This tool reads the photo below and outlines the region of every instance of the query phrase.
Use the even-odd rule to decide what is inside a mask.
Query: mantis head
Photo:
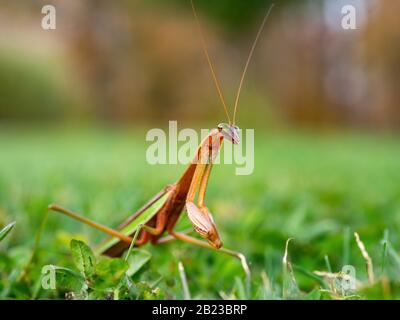
[[[222,123],[220,124],[219,124],[217,128],[224,138],[233,143],[234,144],[239,144],[240,142],[239,134],[240,130],[240,129],[238,126],[230,124]]]

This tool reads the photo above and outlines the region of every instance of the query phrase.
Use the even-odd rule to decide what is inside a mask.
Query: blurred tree
[[[42,1],[36,0],[26,4],[22,2],[4,2],[10,14],[5,14],[0,24],[5,31],[0,39],[0,52],[15,42],[21,53],[39,49],[59,58],[44,67],[35,54],[20,60],[0,57],[0,117],[43,118],[63,117],[72,110],[78,111],[80,106],[70,102],[73,95],[89,93],[94,118],[110,122],[133,122],[178,119],[187,119],[199,121],[222,121],[224,118],[201,47],[189,0],[120,1],[116,3],[105,0],[66,1],[52,0],[57,8],[57,30],[50,34],[35,28]],[[239,109],[240,123],[266,125],[266,121],[275,122],[276,114],[281,114],[294,123],[341,125],[374,125],[400,127],[398,82],[400,65],[398,45],[400,28],[396,14],[399,4],[389,0],[382,0],[371,6],[368,20],[357,30],[345,32],[339,27],[333,27],[327,21],[327,8],[332,10],[331,1],[303,1],[285,0],[277,1],[260,41],[247,74]],[[231,107],[241,71],[259,23],[273,0],[195,0],[208,46],[224,91],[228,106]],[[61,74],[52,70],[56,63],[57,67],[70,69],[75,86],[72,91]],[[17,26],[12,34],[8,31],[14,21]],[[340,6],[332,8],[340,17]]]
[[[34,61],[29,61],[26,56],[2,52],[0,55],[0,119],[14,120],[18,119],[31,120],[38,120],[53,119],[57,117],[64,118],[70,111],[71,95],[66,95],[63,91],[63,86],[59,80],[57,71],[52,70],[46,62],[38,60]]]
[[[399,87],[400,79],[400,21],[399,17],[400,7],[400,2],[386,0],[382,0],[374,7],[367,25],[363,30],[363,37],[358,46],[361,64],[363,62],[363,68],[369,71],[370,76],[369,81],[372,89],[370,92],[370,101],[374,104],[373,115],[375,122],[381,126],[390,126],[396,128],[400,128],[400,91]]]
[[[200,13],[203,13],[219,24],[224,27],[227,32],[238,33],[245,33],[253,30],[254,24],[258,24],[260,19],[265,13],[267,9],[272,3],[276,4],[276,10],[279,10],[287,5],[297,1],[291,0],[282,0],[278,1],[270,0],[220,0],[216,1],[206,0],[194,0],[195,6]],[[174,0],[170,1],[156,0],[154,1],[158,5],[169,5],[167,6],[179,5],[191,11],[190,0]]]

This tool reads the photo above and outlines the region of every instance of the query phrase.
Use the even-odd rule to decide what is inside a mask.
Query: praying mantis
[[[231,121],[219,81],[216,75],[215,70],[208,51],[193,1],[191,0],[192,9],[199,33],[203,50],[221,103],[228,119],[229,124],[223,123],[219,124],[199,145],[193,159],[183,174],[176,183],[169,185],[164,188],[135,213],[115,229],[110,228],[95,222],[55,204],[49,205],[49,209],[63,214],[108,234],[110,237],[100,244],[97,250],[98,253],[112,257],[119,257],[127,250],[135,246],[140,246],[150,242],[154,244],[161,244],[173,239],[177,239],[201,247],[215,250],[239,259],[248,280],[250,279],[250,270],[245,257],[242,253],[224,248],[218,229],[210,211],[205,204],[205,198],[207,187],[213,164],[220,151],[223,141],[226,140],[234,144],[239,144],[239,127],[235,124],[236,112],[244,78],[260,35],[273,6],[270,6],[263,20],[253,43],[241,76],[235,100],[233,117]],[[176,224],[185,208],[194,229],[205,241],[174,230]],[[166,231],[168,236],[162,237]]]

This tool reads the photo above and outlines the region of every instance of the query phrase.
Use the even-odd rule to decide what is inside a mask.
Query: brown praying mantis
[[[234,106],[233,121],[231,121],[222,91],[206,46],[204,38],[194,5],[191,0],[192,9],[200,35],[202,46],[218,95],[228,119],[228,124],[223,123],[211,131],[207,137],[201,142],[192,161],[178,181],[164,188],[135,213],[131,216],[117,228],[113,229],[97,223],[66,209],[54,204],[50,205],[49,209],[64,214],[99,230],[111,236],[98,247],[98,253],[113,257],[121,256],[127,249],[133,246],[140,246],[150,242],[154,244],[161,244],[173,239],[178,239],[204,248],[213,249],[239,259],[249,282],[250,272],[245,256],[241,253],[224,248],[218,230],[211,213],[205,204],[205,196],[212,167],[225,139],[234,144],[239,144],[239,129],[235,124],[236,111],[244,78],[256,45],[273,5],[270,6],[262,22],[252,46],[241,76]],[[195,231],[208,242],[206,242],[182,232],[176,232],[174,228],[180,216],[185,208]],[[162,237],[166,231],[168,236]]]

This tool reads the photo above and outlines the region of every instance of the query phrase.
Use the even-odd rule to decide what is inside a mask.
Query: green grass
[[[252,274],[251,291],[247,294],[244,276],[239,262],[228,256],[176,241],[162,246],[147,245],[138,250],[133,250],[127,262],[96,261],[89,283],[89,298],[146,298],[179,299],[189,295],[193,298],[244,298],[265,299],[298,298],[311,299],[334,298],[399,298],[400,250],[399,228],[400,224],[400,144],[397,137],[355,134],[285,133],[256,133],[255,170],[251,176],[235,176],[233,165],[215,165],[207,195],[207,203],[219,227],[225,247],[243,252],[249,261]],[[41,271],[43,266],[51,264],[60,267],[61,272],[82,273],[70,247],[71,239],[81,239],[93,247],[104,238],[101,233],[56,214],[49,214],[34,256],[30,264],[37,234],[46,215],[48,204],[55,202],[106,225],[115,226],[167,184],[175,181],[184,170],[182,165],[166,165],[152,166],[146,163],[144,134],[139,131],[111,130],[78,130],[72,133],[60,130],[5,130],[0,131],[0,229],[15,220],[15,226],[0,244],[0,298],[65,298],[86,298],[81,289],[62,288],[47,290],[41,289]],[[314,270],[338,272],[347,264],[354,266],[358,283],[357,291],[332,293],[336,283],[314,274]],[[375,283],[369,285],[365,262],[354,239],[353,232],[358,232],[374,264]],[[184,229],[191,226],[184,212],[177,228]],[[287,238],[294,238],[289,242],[287,263],[282,265]],[[113,270],[115,277],[107,277],[105,270]],[[179,272],[178,263],[183,263],[185,273]],[[128,266],[130,277],[125,276]]]

